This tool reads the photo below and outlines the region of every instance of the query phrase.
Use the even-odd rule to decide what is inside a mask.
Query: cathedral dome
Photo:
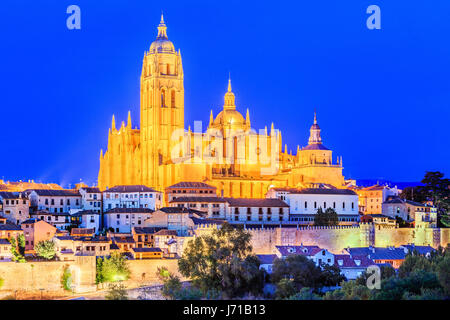
[[[247,123],[243,116],[240,112],[236,110],[235,100],[235,96],[231,88],[231,81],[229,78],[228,85],[228,89],[224,97],[224,104],[223,109],[217,116],[213,122],[213,126],[222,128],[227,127],[234,129],[240,129],[244,128]]]
[[[153,41],[150,47],[150,53],[174,53],[175,51],[175,49],[173,43],[169,40],[163,39],[161,39]]]
[[[220,112],[217,116],[213,123],[215,125],[219,125],[221,126],[226,125],[230,125],[234,127],[239,126],[243,126],[245,123],[244,117],[241,114],[241,113],[236,110],[229,110],[225,109]]]
[[[168,41],[167,32],[167,28],[164,22],[164,19],[162,14],[160,23],[158,27],[158,34],[156,40],[151,44],[150,49],[150,53],[174,53],[175,49],[173,44],[169,39]]]

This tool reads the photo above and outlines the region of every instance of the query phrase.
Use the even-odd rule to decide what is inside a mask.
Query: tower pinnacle
[[[224,109],[233,109],[233,111],[236,107],[235,106],[235,96],[233,92],[232,91],[231,83],[231,79],[229,76],[227,91],[224,98]]]
[[[161,20],[159,25],[158,26],[158,31],[157,40],[161,40],[163,39],[167,40],[168,39],[166,31],[167,29],[166,24],[165,24],[163,15],[161,12]]]

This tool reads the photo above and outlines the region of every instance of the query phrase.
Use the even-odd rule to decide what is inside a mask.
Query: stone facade
[[[263,198],[270,186],[302,186],[311,183],[325,183],[340,187],[344,184],[342,157],[336,163],[332,159],[332,151],[323,146],[316,118],[311,128],[311,135],[306,147],[297,146],[297,154],[293,155],[286,145],[283,152],[281,133],[272,126],[269,133],[266,128],[257,133],[251,126],[249,110],[244,117],[237,109],[230,80],[224,98],[223,110],[214,118],[212,111],[206,133],[197,121],[194,125],[194,132],[189,128],[185,131],[184,114],[184,75],[181,56],[167,36],[165,20],[161,19],[156,39],[144,55],[140,84],[141,107],[140,112],[140,129],[132,127],[130,113],[126,125],[123,121],[120,128],[116,128],[114,116],[108,138],[108,145],[106,153],[100,152],[100,168],[97,181],[101,190],[119,185],[144,184],[162,192],[167,187],[181,181],[205,182],[216,187],[218,193],[225,197]]]

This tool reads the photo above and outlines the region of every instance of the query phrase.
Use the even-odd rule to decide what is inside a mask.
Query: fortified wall
[[[376,227],[371,223],[362,223],[358,226],[315,227],[282,228],[262,229],[246,229],[252,234],[252,243],[253,251],[258,254],[274,254],[276,245],[316,245],[320,247],[325,248],[334,253],[339,253],[344,249],[348,247],[365,247],[370,245],[379,247],[398,246],[413,243],[417,245],[430,245],[436,249],[439,245],[445,248],[450,241],[450,229],[446,228],[380,228]]]
[[[28,295],[34,295],[39,297],[42,290],[45,297],[56,296],[63,296],[69,293],[63,291],[61,280],[66,266],[71,270],[73,290],[76,293],[84,293],[97,291],[97,287],[95,283],[96,275],[96,258],[91,256],[76,256],[74,261],[50,261],[19,263],[15,262],[0,262],[0,276],[4,281],[2,288],[0,288],[0,298],[6,295],[13,295],[19,291],[19,296]],[[156,274],[158,267],[165,267],[171,272],[179,276],[183,280],[178,271],[177,259],[147,259],[145,260],[129,260],[128,264],[131,272],[129,280],[123,282],[128,287],[133,287],[157,284],[158,280]]]

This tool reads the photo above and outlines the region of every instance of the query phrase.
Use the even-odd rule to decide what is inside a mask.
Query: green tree
[[[127,260],[124,256],[119,253],[113,253],[110,258],[100,259],[102,258],[97,259],[96,278],[96,283],[112,282],[123,281],[128,279],[130,275],[130,272]]]
[[[297,291],[296,286],[293,281],[293,280],[286,278],[282,278],[276,285],[275,298],[278,299],[286,299],[296,294]]]
[[[304,287],[297,293],[296,294],[289,297],[288,300],[320,300],[322,299],[319,295],[315,294],[311,288]]]
[[[336,226],[340,223],[339,222],[338,216],[335,210],[331,208],[327,208],[324,213],[322,209],[323,208],[319,208],[314,218],[314,225],[317,226]]]
[[[119,283],[115,284],[111,284],[110,283],[108,292],[105,296],[106,300],[128,300],[127,292],[125,287],[122,283]]]
[[[37,255],[45,259],[50,260],[54,258],[56,254],[54,241],[47,240],[46,241],[42,241],[38,242],[35,246],[35,250]]]
[[[24,257],[20,252],[20,247],[18,250],[18,246],[15,238],[13,237],[12,236],[9,240],[9,241],[11,244],[11,249],[10,249],[12,256],[12,261],[21,262],[26,262],[25,258]]]
[[[19,252],[23,257],[25,253],[25,238],[23,234],[19,234],[17,238],[17,241]]]
[[[211,235],[204,235],[197,237],[193,240],[189,241],[181,259],[179,259],[178,264],[179,270],[182,275],[191,279],[194,286],[200,289],[204,295],[211,290],[223,293],[226,297],[231,298],[244,295],[249,292],[258,293],[262,292],[264,274],[259,268],[259,260],[255,256],[251,254],[250,233],[240,228],[235,228],[225,222],[221,228],[213,231]]]
[[[69,266],[66,266],[64,269],[61,279],[61,283],[63,287],[63,289],[67,291],[71,291],[72,289],[72,275]]]
[[[290,255],[284,259],[275,259],[273,265],[273,271],[271,277],[273,283],[277,283],[283,279],[291,279],[296,288],[297,291],[304,287],[314,288],[315,290],[323,286],[323,279],[321,269],[316,266],[314,262],[302,255]]]
[[[358,282],[354,280],[349,281],[341,283],[341,288],[333,291],[327,291],[324,297],[324,300],[369,300],[372,294],[371,290],[365,285],[358,284]]]
[[[0,289],[3,287],[4,283],[4,279],[0,277]]]
[[[341,274],[341,270],[336,266],[334,265],[323,264],[322,266],[322,270],[319,281],[323,286],[331,287],[329,286],[335,286],[342,282],[346,280],[346,277]]]
[[[448,255],[447,255],[438,263],[436,268],[438,279],[444,291],[447,296],[450,296],[450,256]]]
[[[400,278],[404,278],[408,276],[413,272],[420,270],[427,271],[431,271],[432,267],[432,266],[429,260],[425,257],[421,255],[408,253],[410,254],[407,254],[404,261],[400,267],[398,271],[398,274]]]

